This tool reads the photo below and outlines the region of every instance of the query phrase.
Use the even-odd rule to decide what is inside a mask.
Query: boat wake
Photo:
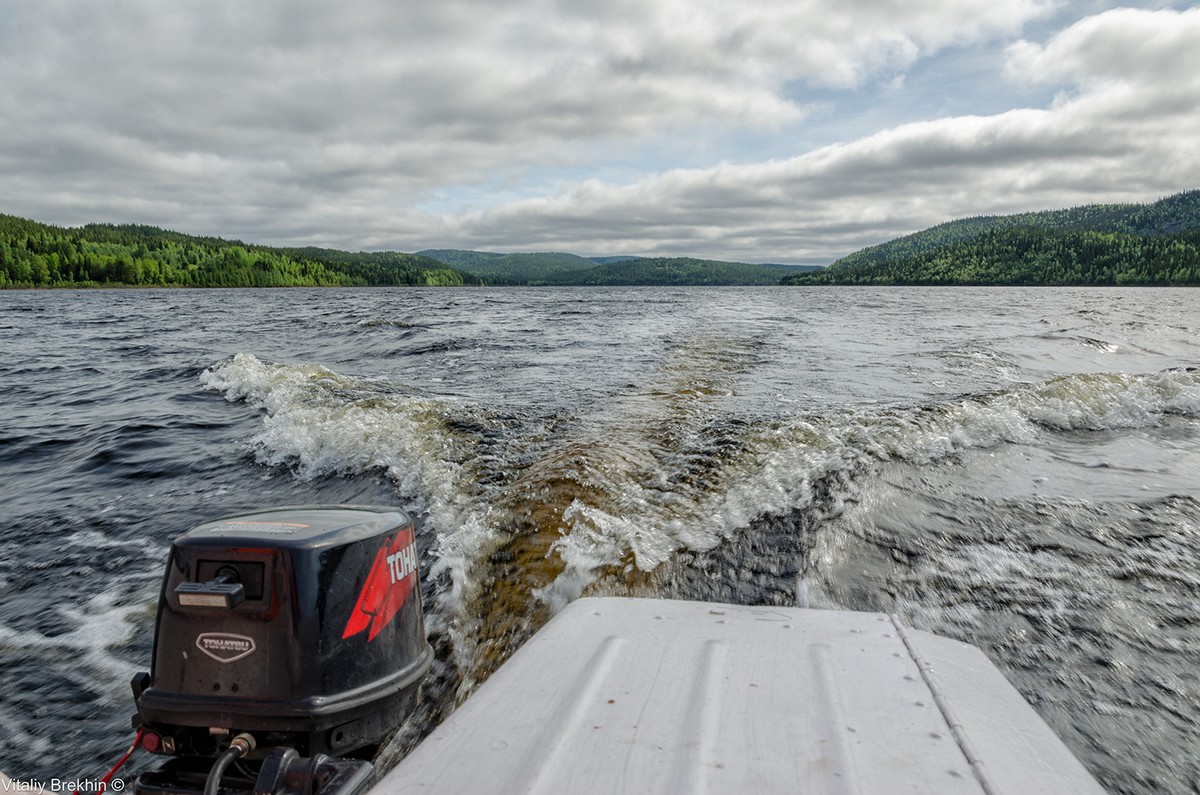
[[[1081,374],[926,406],[885,406],[770,417],[739,416],[725,403],[755,352],[756,341],[712,335],[671,348],[656,371],[581,416],[503,413],[381,379],[346,376],[316,365],[272,363],[241,353],[204,372],[203,385],[263,410],[263,427],[250,443],[260,464],[291,467],[300,478],[385,472],[394,484],[398,501],[420,518],[431,621],[448,633],[458,676],[457,699],[464,697],[558,609],[581,594],[675,595],[746,602],[880,608],[881,583],[846,577],[833,585],[813,572],[837,570],[851,532],[835,520],[868,495],[876,503],[898,464],[925,477],[934,467],[954,466],[973,451],[1046,447],[1057,434],[1157,427],[1170,417],[1200,417],[1200,372],[1173,369],[1150,375]],[[887,559],[929,559],[906,551],[903,533],[885,543]],[[858,510],[859,520],[883,521],[872,511]],[[981,565],[962,563],[964,576]]]

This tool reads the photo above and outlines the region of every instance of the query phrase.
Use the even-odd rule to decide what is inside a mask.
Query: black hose
[[[229,764],[250,752],[255,746],[255,741],[251,735],[243,733],[234,738],[229,747],[218,756],[206,780],[204,791],[204,795],[218,795],[219,785],[220,780]]]

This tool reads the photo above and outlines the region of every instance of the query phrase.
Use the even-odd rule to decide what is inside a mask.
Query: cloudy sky
[[[1181,2],[1002,0],[371,0],[341,3],[289,0],[0,0],[0,212],[68,226],[94,221],[144,223],[268,244],[313,244],[356,250],[450,247],[506,251],[566,250],[586,255],[629,253],[821,264],[853,250],[957,217],[1116,201],[1146,201],[1200,185],[1200,7]]]

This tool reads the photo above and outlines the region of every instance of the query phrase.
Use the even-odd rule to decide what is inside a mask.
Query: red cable
[[[105,792],[112,777],[128,760],[134,751],[138,746],[145,732],[145,728],[139,728],[136,737],[131,745],[122,757],[107,774],[102,777],[100,781],[101,785],[98,791],[97,795],[101,795]],[[79,791],[75,790],[73,795],[80,795]]]

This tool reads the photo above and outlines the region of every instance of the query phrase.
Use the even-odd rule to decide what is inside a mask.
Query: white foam
[[[890,421],[868,427],[864,449],[885,460],[893,456],[919,464],[936,461],[968,449],[993,447],[1001,443],[1034,444],[1045,431],[1096,431],[1149,427],[1159,424],[1166,413],[1200,417],[1200,373],[1174,370],[1146,376],[1114,374],[1077,374],[1054,378],[1042,383],[950,404],[895,413]]]
[[[58,606],[54,608],[69,626],[67,631],[50,637],[36,631],[17,631],[0,623],[0,645],[26,656],[37,658],[70,659],[74,662],[66,673],[87,690],[95,690],[99,685],[101,698],[106,704],[123,704],[128,698],[127,689],[119,684],[128,681],[129,673],[140,663],[120,657],[116,650],[131,642],[140,628],[148,628],[152,618],[145,605],[154,603],[151,597],[128,599],[112,591],[96,594],[82,604]]]
[[[7,745],[6,751],[12,752],[13,757],[30,760],[40,758],[54,751],[54,744],[49,737],[35,735],[29,729],[41,721],[37,716],[17,713],[0,702],[0,721],[5,727],[4,737]],[[18,774],[20,770],[9,768],[8,773]],[[0,786],[4,778],[0,777]]]

